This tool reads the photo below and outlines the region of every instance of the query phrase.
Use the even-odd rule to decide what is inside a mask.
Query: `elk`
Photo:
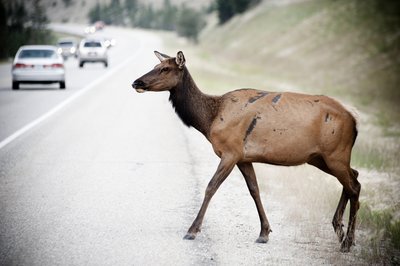
[[[252,163],[265,163],[273,165],[294,166],[307,163],[337,178],[343,187],[340,199],[332,221],[333,227],[341,245],[341,252],[349,252],[355,238],[356,215],[359,207],[359,194],[362,187],[357,180],[358,172],[350,167],[351,152],[357,136],[357,121],[354,115],[337,101],[329,97],[320,95],[311,95],[289,92],[273,92],[251,89],[238,89],[219,96],[206,95],[197,87],[186,66],[184,54],[180,51],[173,57],[154,51],[160,62],[155,68],[133,82],[132,86],[139,94],[148,91],[169,91],[170,95],[169,100],[183,123],[200,131],[212,145],[214,151],[221,160],[206,189],[204,199],[197,216],[183,239],[193,240],[200,231],[203,219],[211,198],[236,165],[243,175],[258,212],[261,228],[257,243],[266,243],[272,231],[263,207],[260,197],[258,184]],[[349,200],[350,202],[350,212],[346,236],[343,229],[343,214]]]

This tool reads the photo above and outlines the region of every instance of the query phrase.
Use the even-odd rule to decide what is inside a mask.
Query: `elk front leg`
[[[199,211],[197,216],[188,231],[184,238],[184,239],[191,240],[195,239],[197,234],[200,230],[204,216],[210,201],[213,196],[219,187],[231,172],[235,164],[235,161],[228,159],[222,159],[218,167],[216,172],[213,177],[210,181],[207,187],[202,205]]]
[[[267,218],[263,207],[259,192],[259,188],[253,166],[251,163],[239,163],[238,166],[245,179],[247,186],[252,197],[255,203],[259,216],[261,225],[261,229],[259,237],[256,241],[258,243],[266,243],[269,237],[269,233],[272,232]]]

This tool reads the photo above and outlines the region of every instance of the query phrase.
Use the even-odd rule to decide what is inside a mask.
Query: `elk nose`
[[[145,83],[141,80],[135,80],[133,84],[132,85],[132,86],[134,89],[140,87],[138,88],[143,87],[145,86]]]

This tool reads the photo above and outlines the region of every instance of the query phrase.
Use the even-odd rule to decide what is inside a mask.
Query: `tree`
[[[180,10],[177,22],[177,31],[178,35],[185,37],[192,40],[197,43],[198,41],[198,35],[202,29],[206,24],[201,12],[195,10],[190,8],[185,7],[187,6],[183,6]]]
[[[41,4],[41,0],[34,0],[32,4],[32,8],[28,10],[25,7],[24,2],[20,0],[16,0],[6,4],[3,0],[0,0],[0,13],[4,13],[5,15],[0,14],[0,35],[3,41],[3,44],[0,50],[0,57],[3,58],[13,56],[21,45],[30,44],[38,44],[51,43],[53,40],[53,36],[50,31],[46,28],[48,21],[45,11]]]
[[[97,21],[101,20],[102,12],[101,7],[98,1],[97,1],[96,5],[90,10],[88,15],[90,23],[93,23]]]
[[[72,4],[73,0],[63,0],[63,2],[66,8],[67,7],[68,7]]]
[[[135,18],[135,26],[137,26],[143,28],[155,28],[156,24],[157,15],[153,8],[151,4],[149,5],[141,5],[139,8],[139,12],[137,12],[137,16]]]
[[[98,20],[102,20],[106,23],[115,25],[122,24],[129,24],[134,27],[138,27],[150,29],[158,29],[171,31],[175,31],[181,36],[183,36],[197,42],[199,33],[205,25],[205,21],[203,17],[203,12],[188,8],[184,5],[180,8],[173,5],[170,0],[165,0],[162,8],[158,9],[154,9],[152,4],[145,4],[141,3],[137,0],[125,0],[123,5],[121,5],[120,0],[111,0],[110,4],[106,5],[101,5],[98,3],[88,13],[89,18],[92,23]]]
[[[7,12],[6,8],[3,2],[3,0],[0,0],[0,39],[3,40],[8,40],[7,23],[7,17],[6,19]],[[6,58],[8,53],[7,52],[7,48],[6,44],[0,46],[0,58]]]
[[[217,0],[217,8],[219,20],[220,24],[222,24],[229,20],[230,18],[234,16],[235,12],[233,2],[232,0]]]
[[[112,0],[108,8],[108,14],[110,22],[110,24],[119,25],[123,25],[124,23],[123,9],[119,0]]]
[[[261,1],[259,0],[216,0],[217,10],[220,24],[222,24],[229,20],[231,18],[236,14],[242,13],[252,6],[256,5]]]
[[[175,30],[178,11],[178,9],[170,3],[170,0],[164,0],[164,5],[163,9],[158,12],[160,20],[159,21],[159,28],[170,31]]]
[[[137,13],[138,9],[138,5],[137,0],[125,0],[125,3],[124,8],[126,12],[127,18],[131,26],[134,26],[135,17]]]
[[[31,24],[31,27],[26,27],[30,42],[33,44],[40,44],[44,42],[50,41],[51,40],[47,38],[50,34],[50,32],[51,31],[47,30],[47,25],[49,21],[46,15],[45,10],[41,4],[41,0],[33,0],[33,6],[32,11],[29,16],[30,19],[29,24]]]
[[[125,23],[125,18],[128,12],[124,12],[124,8],[121,4],[119,0],[113,0],[107,5],[100,5],[98,1],[95,6],[91,9],[90,9],[88,13],[88,17],[90,22],[93,23],[100,20],[105,22],[107,24],[120,25],[124,25]]]

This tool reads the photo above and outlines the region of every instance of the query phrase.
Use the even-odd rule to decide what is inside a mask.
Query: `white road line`
[[[120,64],[114,68],[110,69],[106,74],[92,82],[88,85],[82,89],[78,91],[62,102],[44,114],[33,121],[29,123],[11,135],[0,142],[0,150],[13,141],[33,128],[50,117],[52,116],[63,108],[70,103],[86,93],[92,89],[97,85],[114,74],[129,63],[142,51],[144,43],[140,42],[140,46],[133,55],[128,58]]]

